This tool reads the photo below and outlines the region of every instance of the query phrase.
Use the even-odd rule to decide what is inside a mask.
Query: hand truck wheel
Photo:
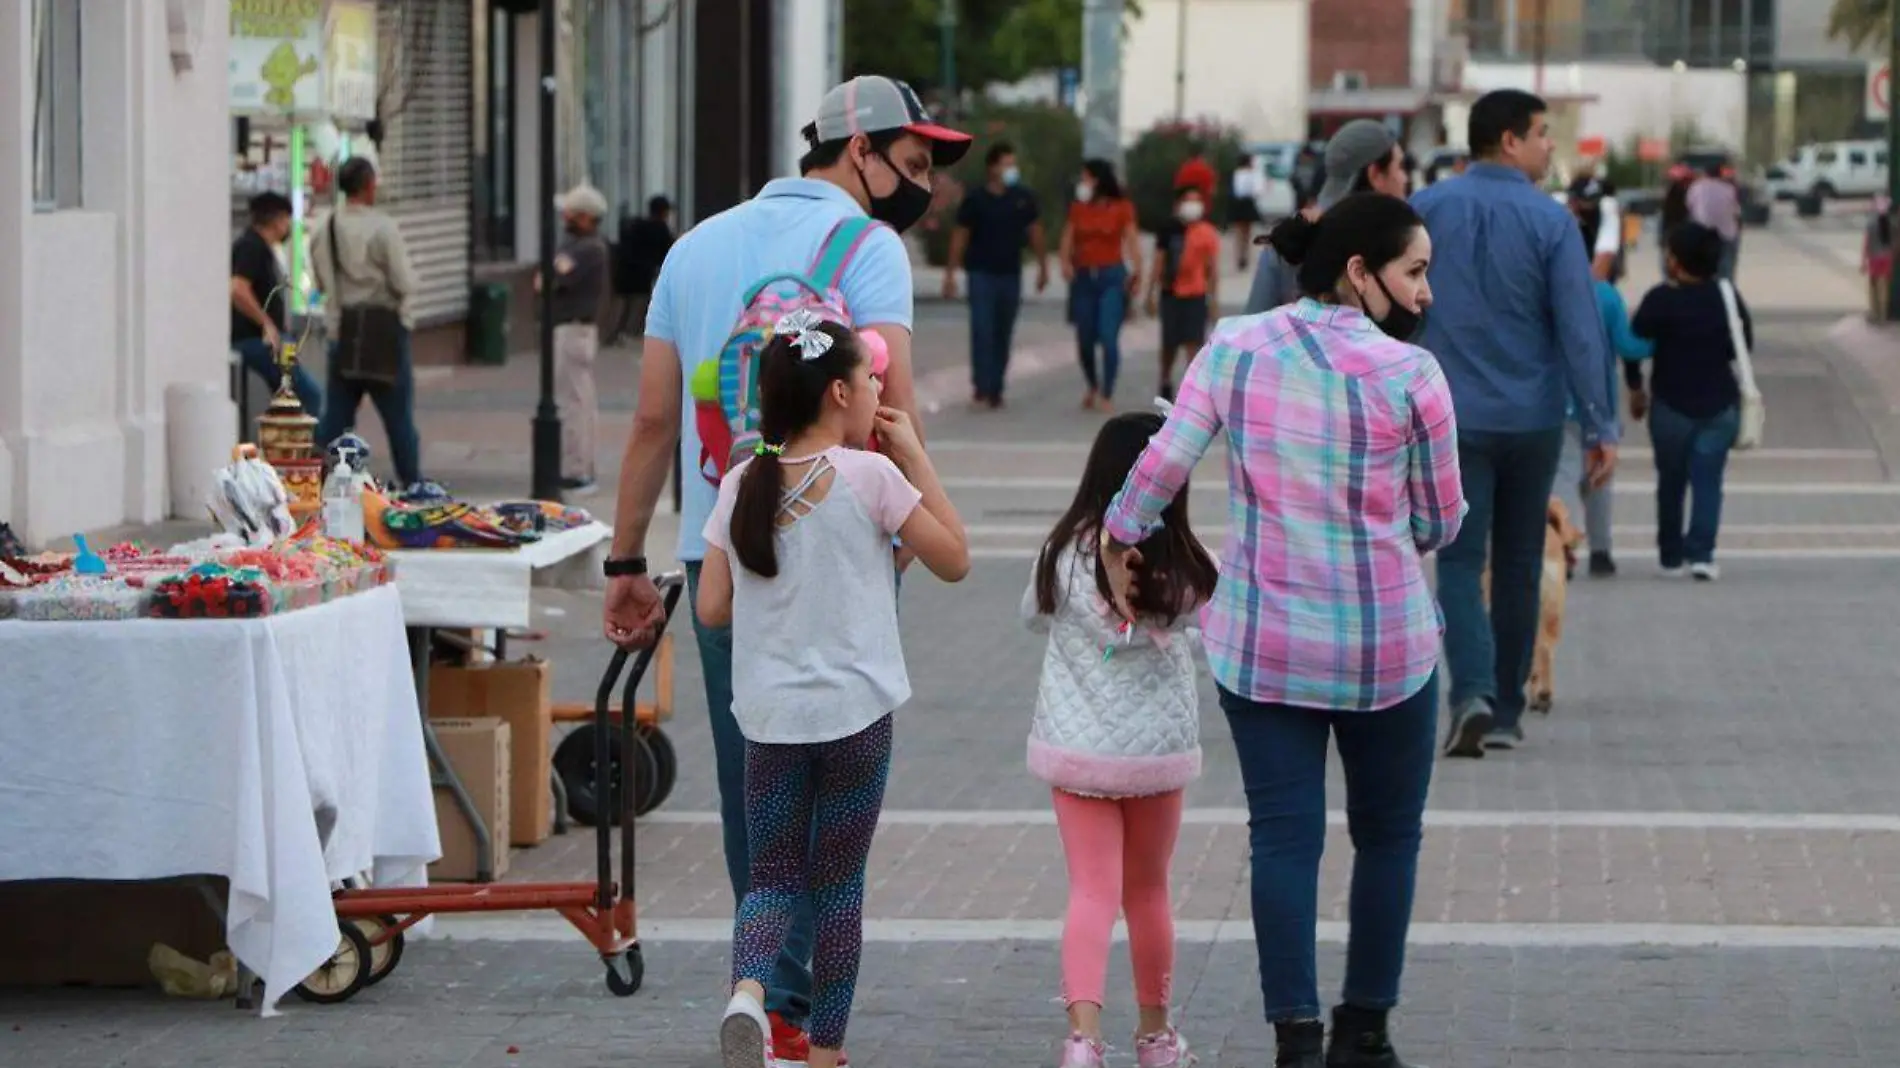
[[[339,941],[337,949],[330,958],[294,989],[300,999],[319,1004],[335,1004],[347,1001],[367,985],[372,967],[372,951],[362,931],[352,921],[339,922]]]
[[[641,814],[644,815],[661,807],[669,797],[676,784],[678,769],[676,751],[668,736],[658,727],[642,728],[641,735],[654,757],[656,774],[650,804],[641,808]]]
[[[601,819],[609,826],[618,825],[621,790],[627,788],[629,773],[638,792],[635,797],[637,815],[649,812],[654,807],[646,803],[658,779],[657,761],[651,747],[636,734],[635,750],[631,762],[621,749],[620,731],[617,727],[607,732],[609,764],[605,778],[609,784],[608,798],[597,797],[594,741],[596,728],[589,726],[570,732],[556,749],[552,764],[561,777],[567,794],[569,816],[577,823],[593,826]]]
[[[606,961],[606,984],[611,993],[619,997],[630,996],[640,990],[644,977],[644,962],[641,947],[636,945]]]
[[[363,933],[371,951],[371,970],[364,987],[376,985],[389,975],[401,961],[404,948],[404,932],[396,929],[399,923],[398,917],[385,915],[378,917],[357,917],[350,921]],[[391,932],[387,940],[378,945],[375,941],[384,935],[385,931]]]

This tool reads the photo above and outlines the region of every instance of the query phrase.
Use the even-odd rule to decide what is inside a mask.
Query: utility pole
[[[1124,0],[1084,0],[1083,23],[1084,40],[1081,78],[1084,116],[1083,148],[1085,157],[1105,159],[1119,169],[1122,161],[1120,118],[1121,88],[1121,39],[1124,11]]]
[[[1545,90],[1545,68],[1547,48],[1547,30],[1548,0],[1536,0],[1535,9],[1535,24],[1533,40],[1535,80],[1534,91],[1541,96]]]
[[[1889,9],[1890,32],[1889,37],[1887,90],[1888,109],[1889,173],[1889,199],[1888,212],[1891,226],[1900,220],[1900,179],[1900,121],[1896,121],[1892,104],[1892,73],[1900,54],[1900,0],[1894,0]],[[1887,316],[1889,323],[1900,320],[1900,270],[1890,271]]]
[[[532,426],[532,494],[535,499],[558,502],[562,499],[561,452],[562,426],[554,395],[554,334],[553,303],[556,248],[556,154],[558,150],[556,53],[558,0],[540,0],[538,17],[540,90],[537,138],[539,154],[538,204],[540,248],[540,355],[539,399]]]
[[[1175,118],[1177,123],[1185,122],[1185,90],[1187,62],[1188,0],[1177,0],[1178,4],[1176,65],[1175,78]]]
[[[955,46],[955,36],[958,23],[955,0],[941,0],[938,26],[940,33],[940,56],[942,91],[945,110],[953,114],[956,110],[957,92],[957,76]]]

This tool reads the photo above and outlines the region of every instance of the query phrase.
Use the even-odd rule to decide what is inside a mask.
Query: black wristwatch
[[[603,564],[603,575],[608,578],[629,577],[644,575],[648,572],[647,559],[642,555],[624,558],[607,558]]]

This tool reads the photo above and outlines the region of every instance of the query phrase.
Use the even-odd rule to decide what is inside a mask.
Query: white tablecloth
[[[531,625],[531,573],[587,551],[612,536],[610,526],[594,523],[551,535],[515,550],[400,550],[388,554],[394,565],[395,582],[401,594],[404,619],[408,626],[458,628],[524,628]]]
[[[377,886],[421,885],[441,849],[398,593],[386,587],[262,621],[0,622],[0,880],[53,879],[145,880],[195,874],[223,875],[231,882],[226,932],[231,950],[266,983],[265,1011],[334,952],[338,936],[330,895],[331,882],[371,871]]]

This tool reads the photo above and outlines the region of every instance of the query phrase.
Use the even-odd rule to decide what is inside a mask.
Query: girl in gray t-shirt
[[[881,807],[892,747],[892,712],[911,696],[897,625],[891,538],[897,535],[928,569],[946,581],[958,581],[969,571],[968,539],[906,415],[878,405],[881,386],[863,346],[848,329],[801,308],[780,320],[759,360],[760,441],[754,458],[727,473],[708,524],[697,607],[702,623],[733,628],[733,711],[747,743],[745,799],[751,882],[735,923],[732,997],[720,1030],[726,1065],[773,1063],[763,997],[801,894],[812,895],[816,937],[809,1032],[812,1068],[834,1068],[845,1035],[858,966],[865,867]],[[874,429],[883,453],[863,450]]]

